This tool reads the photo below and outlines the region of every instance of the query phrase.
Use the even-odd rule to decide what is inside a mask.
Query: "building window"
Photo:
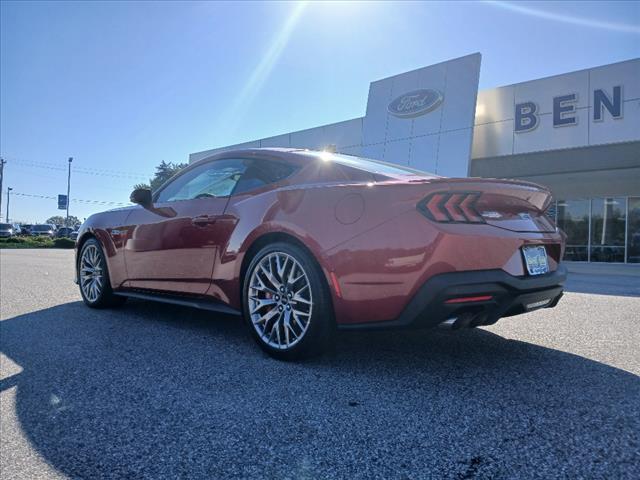
[[[606,198],[595,198],[591,200],[591,243],[590,260],[593,262],[625,262],[625,254],[626,216],[626,197],[608,197]]]
[[[627,262],[632,263],[640,263],[640,197],[628,197],[628,211],[627,234]]]
[[[589,200],[584,199],[582,200],[569,200],[557,202],[557,226],[567,234],[565,255],[563,259],[573,261],[588,261],[589,220]]]

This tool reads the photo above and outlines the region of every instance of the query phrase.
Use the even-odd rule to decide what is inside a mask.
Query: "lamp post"
[[[70,196],[70,186],[71,168],[71,164],[73,160],[73,157],[69,157],[68,160],[68,176],[67,195],[66,216],[65,222],[65,226],[69,227],[68,226],[69,210]]]
[[[2,194],[1,196],[2,188],[3,176],[4,170],[4,166],[6,162],[3,158],[0,157],[0,218],[2,214],[1,206],[2,204]]]
[[[10,192],[14,189],[10,187],[7,187],[7,199],[6,218],[5,220],[8,224],[9,222],[9,215],[10,197]]]

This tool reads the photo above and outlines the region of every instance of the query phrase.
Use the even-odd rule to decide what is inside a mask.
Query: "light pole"
[[[1,216],[2,208],[1,210],[2,202],[2,194],[1,196],[2,188],[3,174],[4,166],[6,162],[3,158],[0,157],[0,218]]]
[[[7,187],[7,199],[6,216],[6,220],[5,218],[6,223],[9,223],[9,215],[10,197],[10,192],[14,189],[10,187]]]
[[[69,227],[68,226],[69,210],[70,196],[70,186],[71,168],[71,164],[73,160],[73,157],[69,157],[68,162],[68,176],[67,195],[66,216],[65,222],[65,226]]]

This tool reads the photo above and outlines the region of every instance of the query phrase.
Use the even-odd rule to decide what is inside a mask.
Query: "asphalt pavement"
[[[576,277],[558,307],[502,320],[492,327],[463,331],[424,331],[340,333],[330,353],[305,363],[285,363],[269,359],[254,345],[238,319],[185,308],[132,300],[117,310],[86,309],[72,280],[72,251],[55,250],[1,250],[0,255],[0,469],[2,479],[77,478],[417,478],[638,478],[640,459],[640,298],[627,288],[640,278],[629,276],[618,289],[615,281],[606,283],[605,295],[578,292],[597,291],[598,277]]]

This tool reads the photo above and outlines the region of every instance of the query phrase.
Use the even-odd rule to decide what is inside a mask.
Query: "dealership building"
[[[226,149],[272,147],[324,149],[396,163],[445,176],[464,176],[523,179],[544,185],[553,193],[554,201],[549,212],[568,236],[565,260],[585,262],[640,263],[640,58],[477,92],[481,55],[474,54],[376,81],[370,84],[365,116],[345,121],[191,154],[191,164]]]

